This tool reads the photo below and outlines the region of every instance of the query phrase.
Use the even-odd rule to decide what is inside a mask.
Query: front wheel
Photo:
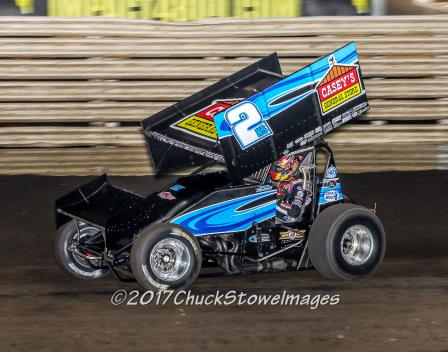
[[[148,290],[180,290],[188,288],[196,279],[200,272],[202,261],[202,254],[198,241],[190,234],[178,226],[166,224],[156,224],[148,227],[139,235],[133,245],[131,253],[131,266],[133,274],[138,283],[144,288]]]
[[[311,228],[309,239],[309,254],[312,263],[319,273],[328,278],[352,279],[370,276],[374,273],[383,260],[386,243],[385,233],[381,222],[373,212],[363,207],[352,204],[340,204],[331,206],[318,215]]]

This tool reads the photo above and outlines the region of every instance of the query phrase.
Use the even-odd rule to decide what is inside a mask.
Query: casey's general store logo
[[[196,136],[202,138],[214,141],[218,138],[213,117],[218,113],[225,110],[241,101],[243,99],[230,99],[228,100],[216,100],[211,104],[187,117],[171,125],[171,127]]]
[[[329,58],[330,69],[318,85],[317,90],[321,108],[323,114],[327,113],[339,106],[355,98],[363,93],[361,88],[359,75],[357,66],[347,65],[340,65],[335,62],[334,55]]]

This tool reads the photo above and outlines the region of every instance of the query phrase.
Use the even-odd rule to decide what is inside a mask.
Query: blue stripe
[[[269,197],[276,193],[275,189],[266,192],[262,192],[222,202],[189,212],[173,219],[171,223],[177,224],[188,230],[194,235],[202,235],[216,233],[223,233],[243,231],[251,227],[254,222],[259,223],[275,216],[276,206],[276,199],[272,200],[257,206],[241,210],[243,208],[254,201]]]

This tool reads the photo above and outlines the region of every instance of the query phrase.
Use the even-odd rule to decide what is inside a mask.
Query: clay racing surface
[[[192,288],[192,293],[204,295],[232,290],[249,294],[281,294],[285,289],[288,294],[339,295],[341,301],[335,306],[326,305],[313,310],[308,306],[237,306],[175,306],[171,301],[167,306],[145,305],[129,306],[125,305],[113,306],[110,301],[113,293],[119,289],[130,291],[138,288],[137,284],[119,282],[110,277],[102,280],[85,282],[68,277],[56,267],[52,254],[54,231],[53,200],[84,182],[89,178],[69,177],[0,176],[1,211],[0,220],[0,331],[1,351],[210,351],[405,351],[448,351],[448,190],[448,172],[420,172],[343,175],[343,190],[361,204],[371,207],[376,200],[378,213],[384,224],[389,239],[385,262],[375,276],[367,280],[355,282],[328,281],[322,278],[315,271],[262,274],[226,277],[211,274],[214,269],[207,269]],[[143,194],[159,187],[170,180],[147,177],[112,177],[110,182]]]

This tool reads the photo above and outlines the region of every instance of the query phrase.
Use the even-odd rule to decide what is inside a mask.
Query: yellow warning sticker
[[[240,98],[233,98],[235,99],[223,100],[216,100],[207,106],[187,117],[171,125],[171,127],[181,130],[187,133],[205,139],[216,141],[218,138],[214,122],[214,116],[232,106],[244,99]]]
[[[210,138],[217,139],[217,134],[214,122],[207,119],[199,116],[193,115],[183,120],[176,124],[176,126],[183,128],[186,130],[205,136]]]

